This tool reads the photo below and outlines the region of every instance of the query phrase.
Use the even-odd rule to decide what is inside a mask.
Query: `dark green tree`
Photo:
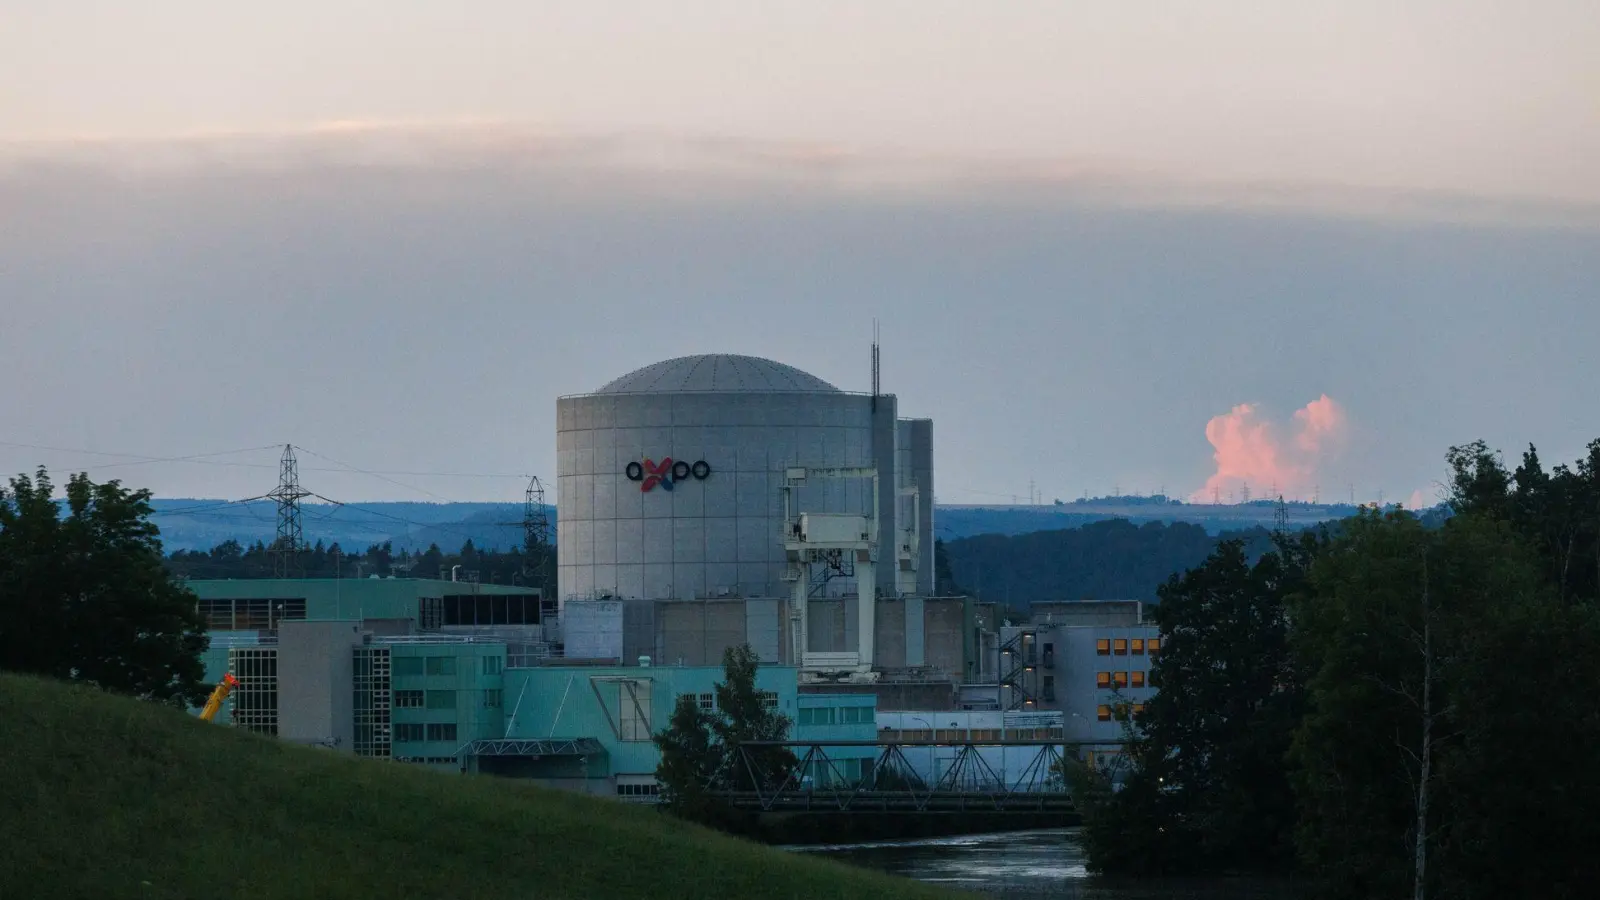
[[[1600,872],[1591,852],[1570,837],[1593,829],[1584,810],[1600,801],[1592,776],[1600,758],[1600,706],[1590,692],[1565,688],[1600,676],[1600,632],[1591,609],[1562,602],[1551,581],[1542,576],[1541,556],[1503,516],[1517,498],[1508,493],[1503,504],[1490,494],[1483,505],[1431,530],[1406,513],[1366,512],[1344,524],[1340,537],[1313,567],[1310,590],[1294,607],[1296,651],[1310,671],[1307,714],[1296,736],[1293,754],[1301,817],[1298,839],[1305,860],[1336,896],[1516,896],[1538,883],[1541,897],[1584,896]],[[1467,479],[1469,485],[1493,484],[1492,477]]]
[[[713,731],[724,752],[724,777],[730,787],[737,790],[754,790],[757,786],[772,787],[782,782],[795,768],[797,761],[790,749],[780,747],[746,748],[747,752],[739,753],[740,744],[750,741],[781,741],[788,737],[792,721],[775,707],[775,697],[758,689],[755,682],[760,658],[747,643],[724,650],[724,680],[715,687],[716,701],[721,714],[712,724]]]
[[[770,696],[756,687],[759,658],[747,644],[728,648],[724,654],[724,680],[714,685],[717,713],[702,711],[694,694],[678,697],[670,725],[652,738],[663,754],[656,773],[665,805],[676,814],[711,825],[731,819],[730,811],[709,796],[710,791],[751,789],[776,785],[791,774],[798,762],[788,748],[741,748],[745,742],[785,740],[792,722],[769,702]]]
[[[711,793],[715,788],[722,755],[715,743],[710,716],[701,709],[695,695],[683,694],[676,702],[668,727],[651,738],[662,754],[655,774],[661,789],[660,799],[667,809],[688,820],[711,824],[718,809]]]
[[[1092,867],[1107,872],[1190,872],[1285,868],[1293,864],[1294,797],[1284,762],[1302,707],[1302,683],[1289,649],[1288,596],[1300,589],[1321,537],[1310,532],[1295,537],[1279,536],[1273,549],[1252,565],[1242,541],[1224,540],[1202,565],[1162,585],[1155,616],[1162,633],[1162,648],[1151,675],[1160,688],[1130,728],[1132,767],[1120,791],[1113,793],[1090,772],[1068,777],[1085,804],[1087,846]]]
[[[72,476],[66,489],[65,517],[47,473],[42,467],[35,476],[11,478],[9,491],[0,490],[0,667],[94,684],[105,689],[149,699],[195,705],[206,697],[201,656],[208,643],[194,594],[174,583],[163,563],[157,528],[150,521],[149,491],[124,489],[117,481],[95,485],[83,474]]]

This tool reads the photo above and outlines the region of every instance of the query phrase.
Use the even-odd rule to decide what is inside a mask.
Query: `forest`
[[[1592,850],[1592,813],[1600,804],[1600,701],[1592,687],[1600,681],[1600,443],[1597,439],[1578,462],[1546,469],[1532,446],[1514,470],[1481,441],[1450,449],[1450,518],[1427,523],[1408,511],[1368,509],[1329,528],[1274,536],[1271,549],[1253,558],[1242,541],[1225,540],[1199,565],[1164,582],[1154,614],[1164,640],[1151,678],[1161,689],[1138,713],[1108,697],[1124,726],[1127,752],[1106,767],[1063,766],[1083,814],[1091,869],[1120,874],[1222,873],[1269,870],[1309,876],[1315,893],[1332,897],[1591,897],[1600,862]]]

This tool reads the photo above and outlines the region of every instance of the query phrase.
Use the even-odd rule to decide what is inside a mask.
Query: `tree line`
[[[539,547],[531,555],[518,546],[505,551],[477,549],[470,538],[455,552],[445,552],[435,543],[424,551],[393,550],[392,543],[373,544],[362,550],[346,551],[337,542],[327,545],[320,541],[290,558],[289,577],[324,578],[407,577],[457,579],[488,583],[538,586],[534,581],[542,566],[553,584],[555,569],[554,547]],[[166,557],[166,568],[180,578],[207,579],[253,579],[273,577],[280,557],[276,547],[259,541],[246,545],[230,539],[208,550],[179,550]]]
[[[1531,446],[1513,471],[1481,441],[1449,450],[1451,517],[1430,526],[1408,511],[1369,509],[1315,533],[1277,536],[1271,549],[1252,562],[1240,540],[1224,541],[1201,565],[1162,584],[1154,614],[1163,636],[1163,652],[1152,670],[1161,690],[1124,724],[1129,745],[1122,773],[1066,767],[1085,817],[1085,840],[1093,869],[1110,873],[1187,873],[1274,870],[1308,873],[1325,896],[1589,897],[1600,867],[1591,847],[1593,810],[1600,805],[1600,606],[1600,440],[1574,465],[1545,469]]]

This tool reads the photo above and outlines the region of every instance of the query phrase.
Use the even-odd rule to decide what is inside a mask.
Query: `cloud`
[[[1115,159],[940,154],[923,150],[654,131],[568,132],[511,119],[451,119],[443,120],[340,120],[269,130],[197,131],[154,138],[84,135],[0,143],[0,181],[45,169],[87,169],[119,176],[295,171],[311,168],[478,169],[502,172],[666,178],[709,191],[753,184],[819,191],[928,194],[1006,198],[1029,204],[1064,201],[1092,207],[1210,212],[1299,213],[1387,222],[1525,226],[1600,229],[1600,204],[1326,183],[1222,180]]]
[[[1259,405],[1248,403],[1236,405],[1228,413],[1211,418],[1204,431],[1214,450],[1215,472],[1190,499],[1200,503],[1252,497],[1308,497],[1316,491],[1320,465],[1338,455],[1348,434],[1348,419],[1341,405],[1325,394],[1293,413],[1287,440],[1275,425],[1262,417]]]

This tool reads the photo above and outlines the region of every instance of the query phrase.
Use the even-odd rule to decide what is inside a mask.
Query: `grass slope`
[[[277,898],[795,898],[907,898],[951,896],[929,886],[758,846],[675,821],[655,811],[496,779],[439,774],[286,744],[200,721],[177,711],[38,679],[0,675],[0,897]]]

